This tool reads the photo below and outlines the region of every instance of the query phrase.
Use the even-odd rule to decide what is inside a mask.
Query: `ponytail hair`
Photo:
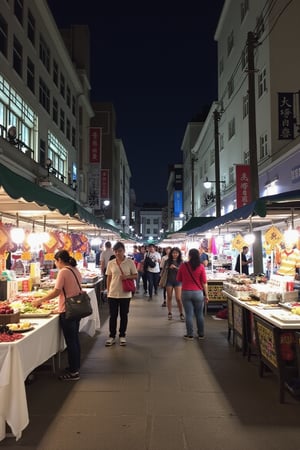
[[[77,263],[76,259],[71,256],[70,255],[68,251],[65,250],[61,250],[57,252],[56,253],[54,256],[55,260],[61,259],[62,262],[66,264],[68,264],[73,267],[77,267]]]

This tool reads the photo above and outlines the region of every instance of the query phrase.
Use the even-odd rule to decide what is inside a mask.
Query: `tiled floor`
[[[14,438],[8,438],[0,443],[0,448],[13,448],[48,450],[211,450],[300,450],[300,403],[287,394],[285,404],[279,404],[277,378],[270,373],[264,379],[259,378],[256,357],[249,362],[227,342],[227,321],[215,321],[210,314],[206,318],[206,337],[204,341],[184,341],[185,325],[179,319],[178,311],[174,305],[173,320],[168,321],[166,308],[161,308],[161,293],[150,302],[146,297],[136,296],[131,304],[126,348],[117,344],[108,349],[104,345],[108,330],[107,305],[101,308],[102,330],[94,339],[82,334],[83,360],[80,382],[61,382],[47,369],[38,371],[34,382],[26,387],[30,414],[30,424],[17,443]]]

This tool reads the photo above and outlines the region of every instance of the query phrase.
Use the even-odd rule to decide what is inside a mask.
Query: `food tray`
[[[0,314],[0,323],[1,325],[5,325],[11,323],[15,323],[19,322],[20,317],[20,313],[18,312],[14,312],[16,313],[8,314]]]
[[[22,318],[42,318],[49,317],[51,315],[52,311],[44,311],[41,313],[34,312],[30,313],[21,313],[20,316]]]
[[[293,314],[286,311],[280,311],[282,312],[276,311],[275,312],[271,314],[271,316],[283,322],[290,322],[294,323],[295,322],[299,322],[300,324],[300,315]]]

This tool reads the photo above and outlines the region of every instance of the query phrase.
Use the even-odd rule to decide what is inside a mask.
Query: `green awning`
[[[71,217],[75,217],[97,227],[119,233],[119,229],[104,221],[94,215],[75,201],[75,200],[59,195],[44,188],[19,175],[12,171],[7,167],[0,163],[0,187],[2,186],[4,190],[11,198],[16,200],[22,198],[28,202],[33,202],[40,206],[45,206],[52,211],[57,210],[63,215],[68,215]]]
[[[193,217],[188,220],[181,229],[177,230],[176,233],[183,233],[188,231],[197,227],[199,227],[208,223],[214,219],[216,218],[213,216],[211,217]]]

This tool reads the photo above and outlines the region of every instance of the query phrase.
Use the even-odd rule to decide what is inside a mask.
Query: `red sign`
[[[103,199],[109,199],[109,169],[101,169],[101,180],[100,187],[101,185],[100,192],[100,198]]]
[[[92,163],[100,163],[101,159],[101,148],[102,138],[101,133],[102,129],[98,127],[90,127],[89,131],[90,131],[89,139],[90,143],[90,158],[89,162]]]
[[[252,201],[251,196],[251,178],[250,165],[236,165],[236,192],[237,208],[244,206]]]

